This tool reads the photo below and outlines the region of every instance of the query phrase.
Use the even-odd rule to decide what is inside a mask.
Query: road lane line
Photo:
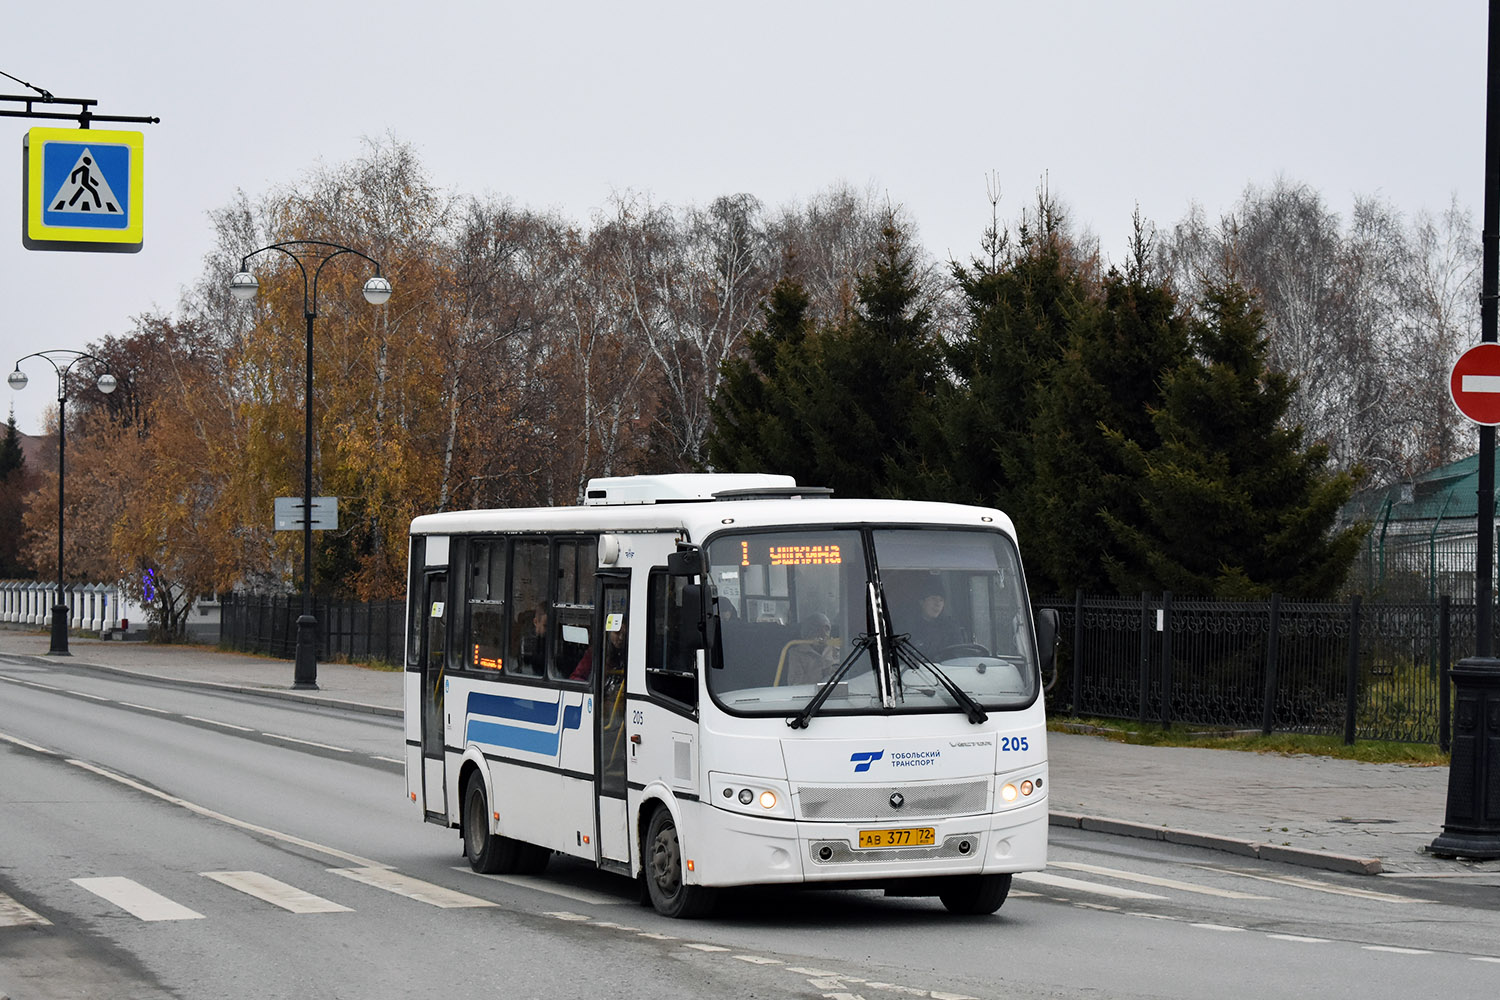
[[[297,888],[262,873],[251,871],[222,871],[218,872],[203,872],[199,874],[224,885],[294,913],[353,912],[350,908]]]
[[[1362,950],[1403,955],[1430,955],[1434,953],[1429,950],[1416,949],[1388,946],[1368,945],[1370,946],[1362,946]]]
[[[1272,939],[1298,943],[1307,943],[1311,944],[1320,943],[1329,943],[1329,939],[1287,934],[1277,934],[1273,933],[1266,936]]]
[[[57,754],[53,751],[29,742],[18,737],[12,736],[4,733],[0,733],[0,739],[18,746],[43,754],[56,756]]]
[[[344,753],[352,753],[348,749],[280,734],[262,732],[261,735],[278,740]]]
[[[1190,924],[1189,926],[1200,929],[1222,932],[1244,932],[1247,928],[1200,922]]]
[[[67,763],[207,818],[292,845],[309,849],[363,867],[380,867],[379,863],[341,850],[232,817],[150,787],[85,761],[69,758]]]
[[[1340,886],[1300,876],[1290,875],[1266,875],[1226,868],[1212,868],[1205,866],[1198,866],[1210,871],[1225,872],[1247,878],[1293,886],[1310,890],[1377,901],[1401,904],[1428,904],[1433,900],[1387,894],[1371,890]]]
[[[203,915],[171,900],[130,879],[121,877],[72,878],[75,884],[125,910],[143,921],[159,921],[193,919],[202,919]]]
[[[371,755],[371,759],[387,762],[400,765],[404,765],[405,761],[401,759],[392,758],[380,755]]]
[[[117,703],[124,707],[151,712],[161,714],[176,714],[164,709],[156,707],[121,701]]]
[[[1082,892],[1122,899],[1148,900],[1160,900],[1168,898],[1160,895],[1119,887],[1107,886],[1050,874],[1046,872],[1017,873],[1013,879],[1031,884],[1038,884],[1069,891]]]
[[[52,922],[4,893],[0,893],[0,927],[21,926],[50,926]]]
[[[183,718],[193,721],[242,732],[255,732],[253,728],[205,718],[188,715],[184,715]]]
[[[546,881],[543,877],[488,874],[474,872],[469,866],[455,866],[452,870],[473,876],[504,883],[594,905],[622,905],[628,901],[617,896],[610,896],[572,887],[562,886]],[[634,903],[633,898],[627,902]]]
[[[441,908],[462,908],[495,907],[496,903],[414,878],[388,868],[376,867],[357,868],[332,868],[328,871],[365,884]]]
[[[1165,878],[1157,877],[1110,868],[1080,863],[1058,862],[1048,862],[1048,868],[1058,868],[1106,876],[1117,879],[1223,898],[1246,900],[1266,900],[1272,898],[1264,896],[1211,887]]]

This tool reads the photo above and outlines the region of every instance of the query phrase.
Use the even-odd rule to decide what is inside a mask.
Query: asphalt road
[[[1493,885],[1465,879],[1345,877],[1155,842],[1054,829],[1049,871],[1018,878],[1011,898],[994,918],[955,919],[934,900],[886,898],[875,892],[731,892],[710,921],[669,921],[638,905],[633,884],[562,859],[540,877],[484,878],[463,865],[456,833],[423,824],[405,796],[399,723],[392,719],[80,672],[30,659],[0,657],[0,993],[11,997],[207,998],[476,996],[539,997],[1182,997],[1350,996],[1362,998],[1485,995],[1500,986],[1500,914]]]

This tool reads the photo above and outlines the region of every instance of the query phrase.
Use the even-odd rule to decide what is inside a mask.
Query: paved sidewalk
[[[1052,825],[1199,845],[1248,857],[1260,857],[1337,871],[1415,875],[1492,875],[1500,885],[1500,861],[1480,863],[1439,859],[1423,852],[1443,828],[1449,768],[1369,764],[1326,758],[1268,755],[1231,751],[1125,745],[1088,734],[1049,733]],[[273,697],[311,701],[393,716],[401,712],[401,673],[324,662],[318,665],[318,691],[292,691],[293,665],[286,661],[193,647],[71,638],[68,664],[149,675],[186,684],[212,685]],[[49,636],[0,626],[0,654],[46,656]]]

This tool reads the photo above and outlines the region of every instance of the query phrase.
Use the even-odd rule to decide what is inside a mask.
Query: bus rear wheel
[[[490,828],[491,811],[482,776],[475,772],[468,780],[463,797],[462,828],[465,856],[473,870],[481,874],[540,873],[550,861],[551,852],[539,847],[493,833]]]
[[[1012,874],[1007,873],[953,877],[948,887],[939,893],[940,900],[949,912],[961,915],[984,915],[993,914],[1002,906],[1008,895],[1012,881]]]
[[[662,915],[672,918],[689,919],[704,916],[712,910],[717,896],[716,890],[686,883],[683,877],[683,862],[680,840],[670,811],[660,807],[653,815],[648,826],[644,855],[646,884],[652,906]]]

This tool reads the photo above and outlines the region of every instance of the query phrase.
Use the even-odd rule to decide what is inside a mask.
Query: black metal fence
[[[1259,604],[1176,600],[1169,594],[1143,594],[1138,598],[1086,597],[1080,594],[1073,599],[1041,599],[1036,607],[1053,607],[1062,619],[1057,679],[1048,692],[1049,710],[1078,716],[1129,719],[1147,722],[1343,736],[1346,742],[1364,739],[1435,743],[1447,750],[1449,707],[1447,665],[1474,652],[1475,607],[1441,600],[1418,603],[1375,603],[1353,597],[1346,604],[1287,602],[1275,597]]]
[[[400,601],[364,602],[316,597],[313,610],[318,623],[318,659],[326,661],[342,656],[352,660],[377,660],[398,665],[403,662],[404,626],[404,604]],[[302,612],[301,595],[260,595],[230,594],[223,597],[220,642],[226,648],[290,659],[295,655],[296,623]]]

